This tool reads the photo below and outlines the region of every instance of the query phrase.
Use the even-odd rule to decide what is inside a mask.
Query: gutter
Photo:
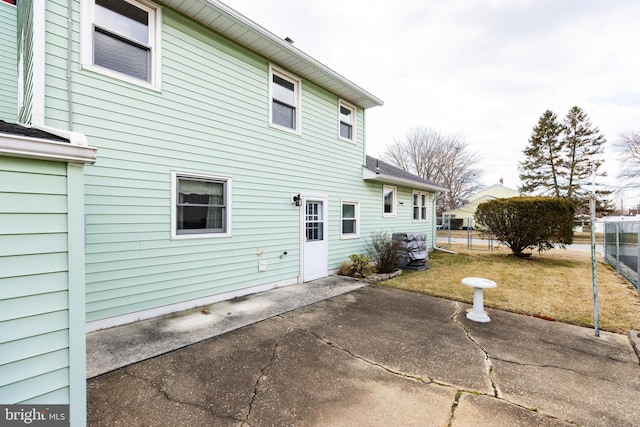
[[[29,158],[67,162],[90,164],[95,163],[97,158],[97,149],[86,145],[86,137],[83,145],[65,142],[60,142],[43,139],[10,134],[0,134],[0,155],[15,157]],[[83,136],[85,135],[74,133],[74,134]],[[59,131],[63,133],[68,131]]]
[[[363,180],[392,184],[394,184],[419,190],[424,190],[434,192],[442,192],[447,191],[447,189],[436,185],[432,185],[409,179],[402,178],[373,171],[363,166]]]

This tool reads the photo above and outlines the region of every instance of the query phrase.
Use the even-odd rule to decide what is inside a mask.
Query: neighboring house
[[[150,2],[145,0],[19,0],[17,7],[1,4],[0,19],[14,20],[17,31],[17,93],[0,91],[0,98],[16,97],[16,122],[52,137],[15,137],[26,127],[13,126],[0,133],[0,173],[12,178],[1,180],[0,204],[4,209],[3,248],[0,263],[15,263],[15,269],[0,269],[0,305],[14,308],[30,305],[31,293],[47,317],[58,316],[57,334],[32,336],[21,327],[7,335],[7,325],[49,323],[31,311],[1,310],[2,334],[0,349],[0,403],[71,403],[72,424],[80,425],[85,410],[78,373],[84,342],[76,327],[85,323],[88,332],[277,287],[310,281],[333,273],[350,254],[364,252],[372,232],[425,232],[429,248],[434,246],[436,193],[446,189],[365,155],[365,109],[382,105],[382,101],[222,3],[212,0]],[[10,351],[24,343],[37,348],[41,340],[57,342],[56,363],[39,365],[30,353]],[[54,394],[47,383],[53,372],[67,378]],[[55,247],[40,254],[31,243],[41,239]],[[38,275],[54,273],[63,281],[50,284]],[[22,376],[7,374],[24,369]],[[13,394],[17,388],[29,393]]]
[[[486,201],[496,199],[522,196],[520,193],[503,185],[502,178],[499,183],[487,187],[469,198],[469,202],[465,205],[457,209],[442,212],[442,225],[446,226],[451,223],[451,228],[464,228],[473,227],[474,219],[474,215],[479,204]]]

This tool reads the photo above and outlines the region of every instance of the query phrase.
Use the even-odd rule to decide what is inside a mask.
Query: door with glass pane
[[[327,202],[324,198],[309,198],[304,200],[303,225],[302,230],[303,234],[302,238],[303,242],[303,272],[302,274],[304,282],[327,276],[327,226],[326,222]]]

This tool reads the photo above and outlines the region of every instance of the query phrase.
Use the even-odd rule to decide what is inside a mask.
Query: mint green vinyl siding
[[[0,109],[0,120],[4,120],[10,122],[15,122],[17,115],[17,33],[16,19],[17,21],[17,7],[0,1]]]
[[[4,157],[0,157],[0,403],[69,403],[69,304],[68,271],[67,188],[66,164]]]
[[[328,185],[317,177],[326,175],[326,158],[343,170],[353,169],[349,162],[361,163],[363,144],[340,144],[336,135],[337,97],[307,82],[302,83],[302,136],[269,128],[268,62],[214,34],[195,28],[192,23],[164,8],[163,67],[162,90],[160,94],[93,73],[80,73],[76,85],[93,85],[96,89],[75,94],[77,127],[88,135],[91,143],[99,148],[100,160],[86,171],[87,243],[87,314],[90,321],[295,278],[299,275],[300,210],[291,203],[291,194],[303,191],[326,193]],[[170,240],[170,179],[172,170],[209,174],[232,178],[232,237],[185,240]],[[267,260],[267,272],[258,272],[258,261]],[[335,153],[327,150],[327,142],[337,145]],[[330,186],[339,187],[339,179],[336,173]],[[132,97],[141,101],[128,108]],[[315,164],[309,159],[323,159]]]
[[[300,275],[301,246],[300,209],[291,202],[293,193],[327,195],[329,210],[329,269],[337,268],[351,253],[362,252],[371,231],[413,228],[410,201],[398,209],[398,219],[382,219],[380,185],[367,184],[361,179],[364,156],[364,110],[355,108],[356,140],[352,143],[338,138],[338,96],[304,79],[301,83],[301,134],[296,134],[275,129],[269,126],[269,65],[276,65],[174,12],[163,7],[161,91],[154,91],[80,67],[80,23],[74,25],[72,84],[74,130],[86,134],[89,144],[98,148],[98,162],[85,168],[84,189],[86,221],[86,299],[87,321],[95,321],[259,286],[295,281]],[[171,240],[171,171],[221,176],[232,180],[231,204],[232,214],[231,237]],[[66,128],[66,82],[63,75],[66,29],[65,0],[46,1],[48,36],[46,50],[45,117],[48,125]],[[340,240],[340,199],[359,201],[361,210],[361,239]],[[258,272],[258,261],[267,261],[267,271]],[[79,17],[79,2],[74,2],[74,17]],[[406,218],[399,217],[406,207]]]

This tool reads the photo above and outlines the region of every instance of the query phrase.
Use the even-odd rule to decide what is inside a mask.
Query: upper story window
[[[136,83],[155,86],[159,83],[160,57],[160,9],[156,6],[145,1],[127,0],[85,0],[84,30],[86,43],[83,47],[83,63],[84,67]]]
[[[396,217],[396,187],[388,186],[385,185],[383,188],[383,217]]]
[[[355,108],[352,106],[340,100],[339,107],[339,137],[350,141],[354,141],[355,137]]]
[[[413,192],[413,221],[427,221],[427,199],[428,201],[427,193],[421,192]]]
[[[290,76],[270,68],[270,96],[271,100],[270,111],[270,124],[276,127],[300,133],[300,81]]]
[[[173,218],[172,222],[173,238],[188,237],[203,237],[226,236],[230,235],[231,217],[230,194],[231,182],[230,178],[174,172],[172,178]]]

